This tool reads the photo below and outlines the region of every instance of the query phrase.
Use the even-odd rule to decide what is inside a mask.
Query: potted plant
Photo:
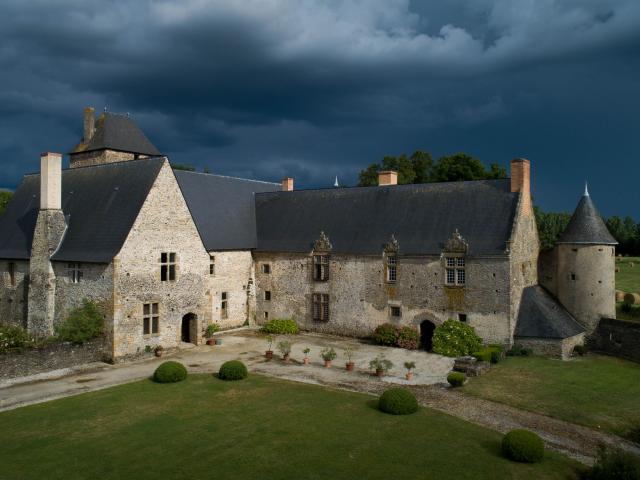
[[[307,347],[303,350],[304,356],[305,354],[303,361],[305,365],[308,365],[310,360],[309,359],[308,354],[310,353],[311,349],[308,347]]]
[[[273,353],[272,346],[276,338],[272,335],[267,335],[266,338],[265,338],[268,344],[268,348],[265,353],[265,357],[269,360],[273,358]]]
[[[156,357],[162,357],[164,349],[161,345],[159,345],[154,348],[154,352]]]
[[[218,324],[213,323],[208,325],[205,331],[205,336],[207,339],[206,344],[209,345],[214,345],[216,342],[214,338],[214,334],[219,331],[220,328]]]
[[[393,367],[393,363],[390,360],[386,359],[384,354],[379,354],[374,360],[370,361],[370,368],[375,370],[377,376],[382,377],[387,371]]]
[[[218,346],[223,344],[223,339],[219,337],[216,337],[215,340],[215,345],[219,345]]]
[[[407,370],[406,376],[406,380],[411,381],[413,378],[413,369],[415,369],[415,362],[410,361],[412,362],[406,362],[405,361],[404,366]]]
[[[289,340],[286,340],[279,342],[277,347],[281,354],[282,354],[282,358],[285,363],[288,363],[290,358],[290,354],[292,346],[292,342],[288,341]]]
[[[346,366],[346,370],[349,371],[353,371],[356,364],[352,361],[355,351],[354,347],[349,346],[344,350],[344,354],[347,359]]]
[[[331,362],[335,359],[337,355],[334,349],[332,348],[328,348],[330,349],[324,348],[321,352],[320,356],[322,357],[324,361],[324,365],[327,369],[331,367]]]

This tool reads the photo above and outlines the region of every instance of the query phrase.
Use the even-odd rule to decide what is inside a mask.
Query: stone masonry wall
[[[197,230],[168,161],[165,162],[121,250],[113,261],[114,272],[113,358],[140,353],[147,346],[161,345],[169,348],[177,346],[181,340],[181,328],[183,316],[190,313],[197,315],[197,323],[193,330],[198,333],[193,343],[202,341],[200,333],[212,300],[207,293],[209,256],[204,248]],[[143,336],[143,303],[158,303],[160,318],[158,335]],[[162,252],[176,252],[177,265],[176,281],[160,281],[160,260]]]
[[[27,328],[27,312],[28,292],[29,270],[29,262],[25,260],[0,260],[0,324],[8,324],[21,326]],[[14,263],[15,269],[14,281],[12,285],[9,269],[9,263]]]
[[[70,159],[70,168],[91,166],[95,165],[133,160],[137,158],[146,158],[146,155],[137,155],[133,153],[110,150],[97,150],[88,152],[71,154]]]
[[[203,329],[210,322],[217,323],[223,329],[241,326],[249,319],[253,320],[253,306],[255,291],[253,277],[253,259],[250,251],[225,251],[223,252],[208,252],[215,257],[215,270],[214,275],[209,276],[208,289],[210,293],[211,305],[207,307],[210,314],[210,321],[203,322]],[[227,293],[227,316],[223,318],[222,308],[222,292]]]
[[[637,362],[640,362],[640,322],[636,322],[603,317],[594,333],[589,338],[588,345],[590,349]]]
[[[582,333],[575,336],[563,339],[533,338],[517,338],[515,342],[526,348],[532,349],[534,354],[556,359],[567,360],[571,357],[573,349],[576,345],[583,345],[586,335]]]
[[[509,296],[509,263],[507,257],[467,258],[467,283],[464,288],[444,286],[445,267],[440,256],[422,257],[399,257],[397,283],[391,284],[385,283],[383,257],[343,255],[331,255],[330,276],[327,282],[315,282],[312,277],[312,256],[303,254],[269,253],[254,253],[256,272],[256,317],[259,323],[264,323],[266,311],[269,319],[285,317],[293,318],[305,329],[329,333],[359,336],[370,335],[376,326],[386,322],[419,326],[423,320],[429,320],[437,325],[449,318],[458,319],[458,314],[466,314],[468,322],[487,343],[510,343]],[[312,317],[312,296],[313,292],[330,294],[330,320],[326,322],[314,321]],[[390,306],[400,306],[401,318],[391,317]],[[262,273],[262,266],[270,263],[271,273]],[[271,300],[265,300],[264,291],[271,291]]]

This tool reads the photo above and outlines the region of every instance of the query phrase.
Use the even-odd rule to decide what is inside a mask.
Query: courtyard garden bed
[[[157,384],[147,380],[55,401],[0,413],[0,453],[1,477],[28,479],[141,478],[209,478],[232,479],[259,478],[352,479],[424,478],[487,479],[510,478],[562,479],[574,477],[576,464],[561,455],[549,451],[540,464],[521,464],[509,461],[502,456],[500,434],[429,409],[421,408],[413,415],[403,416],[387,415],[377,410],[377,399],[368,395],[334,390],[254,375],[240,382],[224,382],[210,375],[190,375],[183,383]]]

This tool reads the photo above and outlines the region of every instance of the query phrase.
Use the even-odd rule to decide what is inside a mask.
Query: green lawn
[[[640,257],[616,257],[615,266],[620,269],[616,274],[616,289],[629,293],[640,292]],[[633,268],[629,265],[633,263]]]
[[[584,357],[566,362],[538,357],[509,357],[493,367],[487,375],[470,379],[463,391],[466,393],[566,420],[572,422],[622,435],[634,424],[640,424],[640,364],[611,357],[590,354]]]
[[[209,375],[194,375],[183,383],[164,385],[144,381],[7,412],[0,413],[0,478],[7,479],[243,479],[391,479],[473,479],[572,478],[576,464],[560,455],[549,452],[542,463],[534,465],[516,464],[500,457],[500,434],[425,408],[411,416],[394,416],[381,413],[375,407],[376,400],[366,395],[333,390],[254,375],[242,382],[224,382]]]

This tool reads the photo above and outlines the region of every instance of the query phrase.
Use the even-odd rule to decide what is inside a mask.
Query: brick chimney
[[[517,159],[513,159],[510,164],[511,170],[511,192],[515,193],[519,191],[522,195],[522,204],[525,211],[531,211],[531,205],[530,182],[531,175],[530,166],[530,161],[523,158],[519,158]]]
[[[282,181],[282,191],[293,191],[294,189],[294,179],[290,177],[285,177]]]
[[[95,112],[94,108],[90,107],[86,107],[84,110],[84,128],[83,143],[88,143],[94,135],[95,125]]]
[[[380,171],[378,174],[378,185],[381,186],[397,185],[398,172],[389,170],[391,171]]]
[[[62,155],[59,153],[46,152],[41,154],[40,197],[40,210],[57,210],[61,209],[61,167]]]

